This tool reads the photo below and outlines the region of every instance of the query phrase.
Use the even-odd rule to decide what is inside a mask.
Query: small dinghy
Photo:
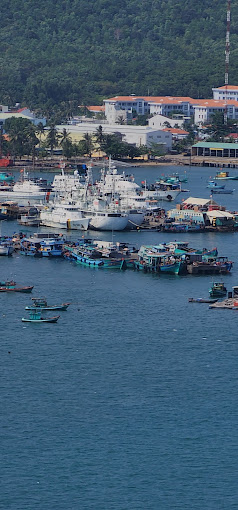
[[[25,310],[32,311],[39,309],[43,311],[66,311],[70,303],[63,303],[60,305],[49,305],[47,304],[47,300],[44,298],[32,298],[33,303],[31,306],[27,306],[26,305]]]
[[[207,303],[212,304],[218,301],[217,300],[217,299],[195,298],[189,298],[188,301],[191,302],[196,303],[194,302],[199,303]]]

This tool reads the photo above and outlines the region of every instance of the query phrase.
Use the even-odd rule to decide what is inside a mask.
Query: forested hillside
[[[226,23],[226,0],[41,0],[1,0],[0,61],[0,103],[14,104],[17,100],[32,107],[49,109],[56,104],[76,100],[79,104],[98,103],[110,95],[134,93],[148,95],[189,95],[195,97],[210,97],[212,86],[224,85],[224,58]],[[230,83],[238,85],[238,0],[232,0]]]

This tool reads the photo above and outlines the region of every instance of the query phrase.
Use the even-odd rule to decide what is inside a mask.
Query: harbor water
[[[238,310],[210,310],[208,304],[188,303],[190,297],[209,297],[212,276],[163,276],[133,271],[106,270],[83,267],[63,259],[33,258],[14,253],[12,257],[1,257],[1,280],[13,279],[20,285],[34,285],[32,297],[46,297],[49,304],[71,303],[67,311],[62,313],[57,324],[25,324],[20,321],[29,313],[23,308],[31,302],[31,295],[16,293],[0,293],[1,361],[1,479],[0,508],[15,510],[202,510],[237,509],[237,368],[238,346],[237,334]],[[84,237],[129,242],[136,246],[178,240],[187,241],[195,248],[218,248],[219,255],[228,256],[234,263],[232,273],[215,279],[224,281],[228,290],[238,283],[238,232],[173,234],[159,232],[136,231],[112,233],[89,232]],[[178,201],[189,196],[205,198],[209,196],[207,181],[217,173],[214,168],[160,167],[131,168],[138,183],[145,179],[152,182],[159,176],[177,171],[182,176],[185,170],[189,181],[181,186],[191,191],[178,196]],[[226,188],[237,188],[232,195],[215,195],[214,199],[231,210],[238,210],[238,181],[227,181]],[[2,222],[2,234],[10,234],[21,229],[16,222]],[[75,232],[66,236],[75,240],[79,234]],[[174,205],[162,203],[168,209]]]

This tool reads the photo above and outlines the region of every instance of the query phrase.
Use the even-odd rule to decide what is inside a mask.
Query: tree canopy
[[[1,16],[2,22],[0,34],[0,103],[12,105],[18,102],[43,111],[51,118],[58,106],[66,119],[78,105],[101,103],[102,99],[116,94],[171,95],[179,95],[197,97],[209,97],[213,86],[224,85],[224,57],[226,22],[226,3],[222,0],[120,0],[90,0],[45,0],[40,4],[35,0],[1,0]],[[231,31],[230,83],[238,83],[238,60],[236,56],[238,44],[238,0],[234,0],[232,4]]]

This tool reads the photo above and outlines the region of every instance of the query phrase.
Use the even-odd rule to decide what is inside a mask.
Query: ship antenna
[[[227,96],[228,90],[227,92],[229,80],[229,70],[230,50],[230,30],[231,10],[231,0],[228,0],[227,5],[227,24],[226,35],[225,56],[225,103],[224,120],[224,124],[227,125],[228,119],[228,109]]]

